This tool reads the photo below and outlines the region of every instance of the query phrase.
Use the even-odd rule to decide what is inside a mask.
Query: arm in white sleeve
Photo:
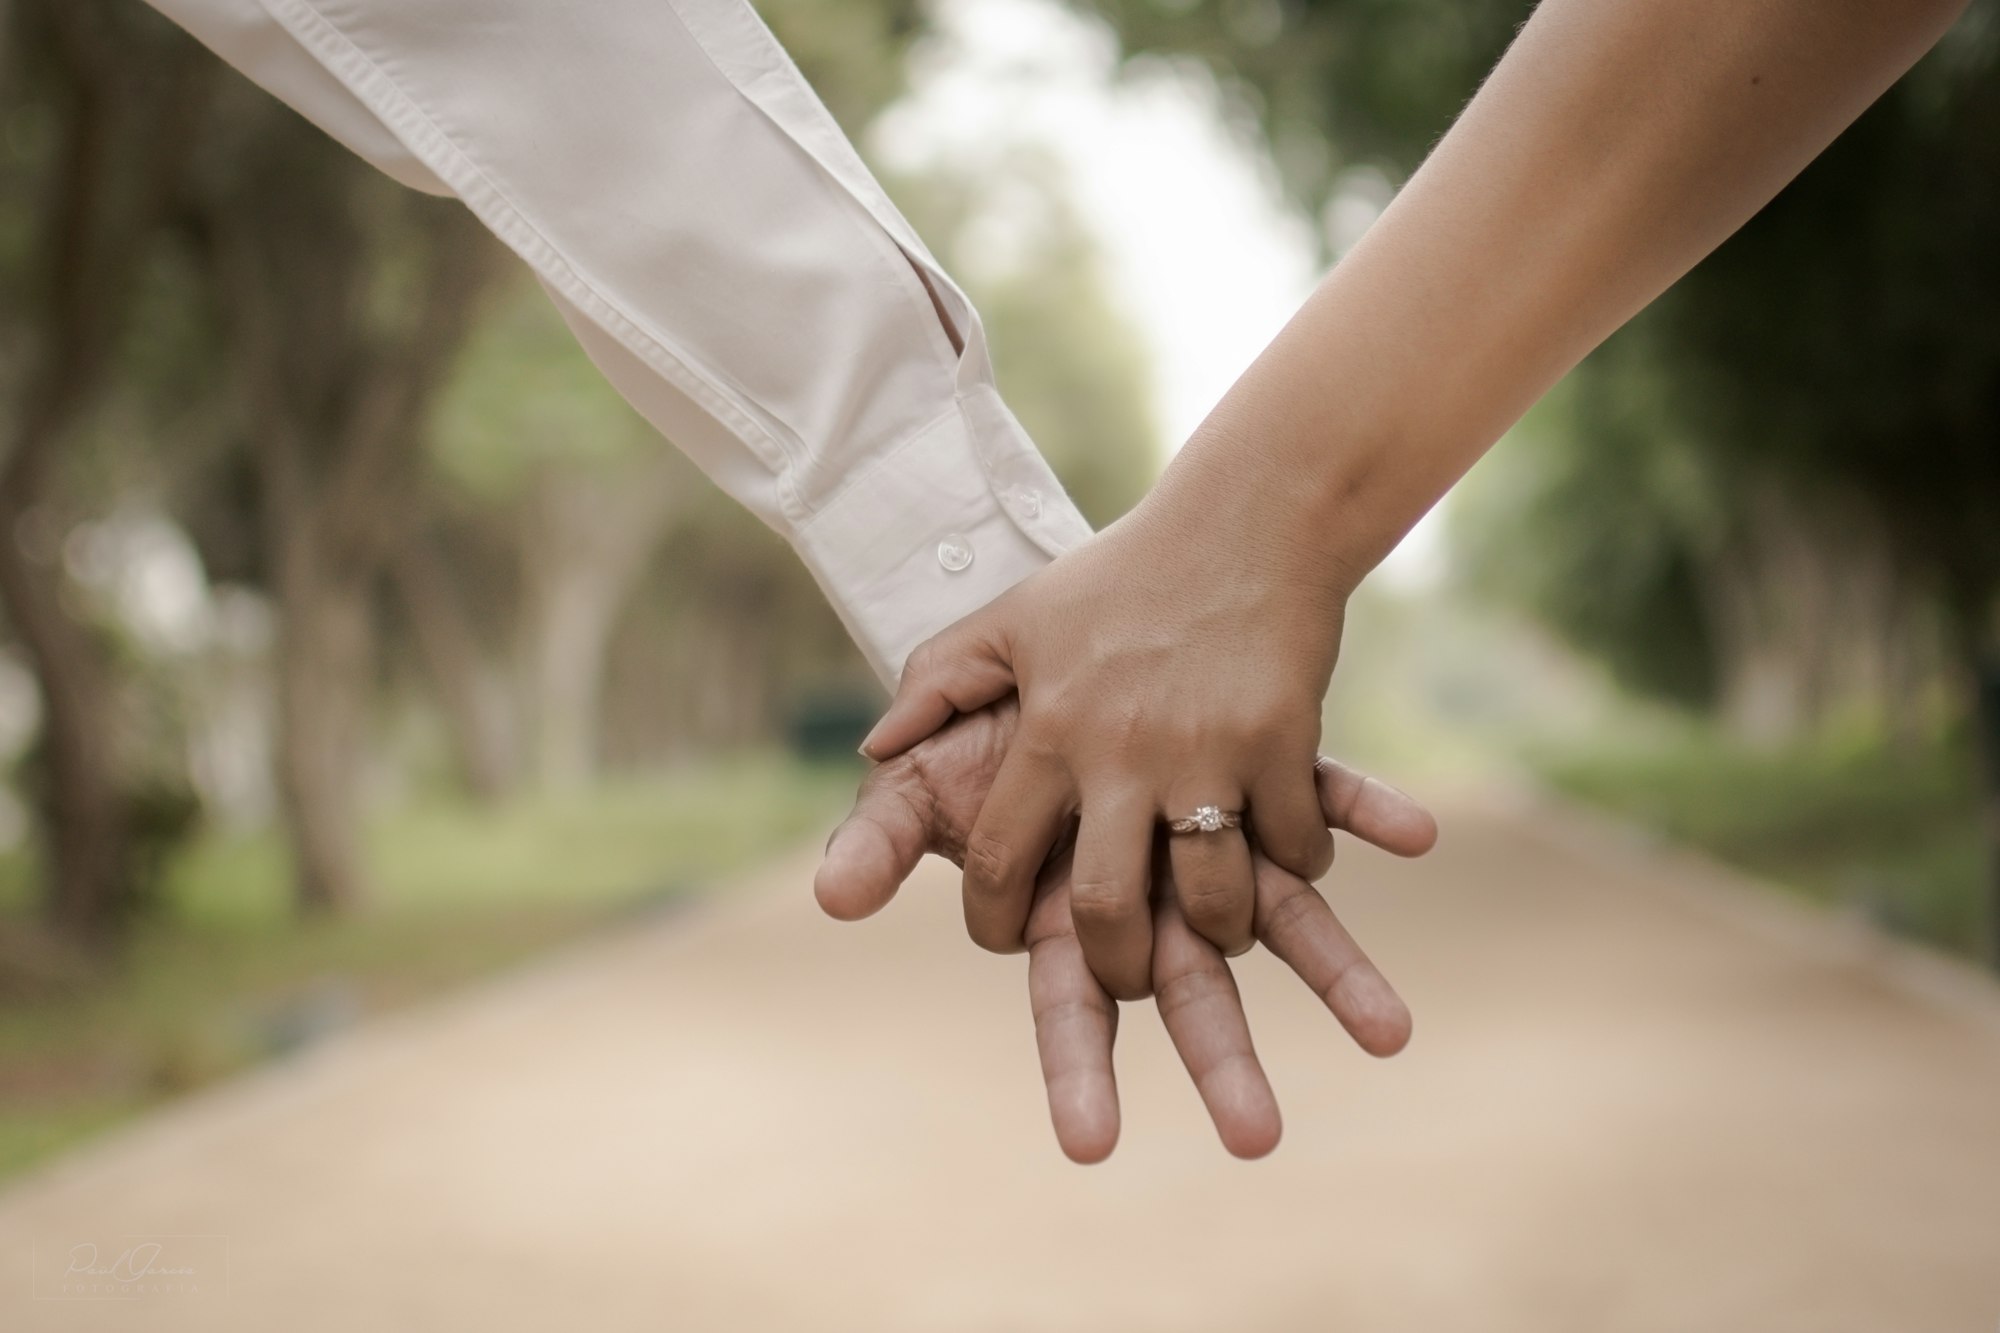
[[[792,542],[881,676],[892,681],[914,644],[986,602],[1089,534],[1087,526],[995,391],[977,315],[888,200],[775,39],[742,0],[151,0],[158,9],[355,151],[406,184],[459,197],[537,273],[584,346],[619,391],[726,490]]]

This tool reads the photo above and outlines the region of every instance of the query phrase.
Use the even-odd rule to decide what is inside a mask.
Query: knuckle
[[[912,782],[898,785],[885,791],[885,797],[893,800],[895,809],[901,813],[894,817],[904,829],[914,834],[924,849],[948,856],[956,850],[950,829],[941,826],[936,817],[936,802],[921,784]],[[891,818],[885,810],[884,819],[877,821],[886,828]]]
[[[1259,835],[1259,845],[1269,858],[1288,871],[1303,878],[1312,879],[1323,873],[1331,861],[1332,838],[1326,830],[1290,825],[1281,827],[1266,835]]]
[[[1189,922],[1191,929],[1225,958],[1238,956],[1254,943],[1254,937],[1248,929],[1233,925],[1226,926],[1214,923],[1201,923]]]
[[[1107,728],[1107,721],[1087,697],[1065,684],[1041,693],[1035,698],[1030,710],[1037,729],[1055,735],[1075,735],[1087,725],[1093,731]],[[1115,731],[1106,734],[1115,736]]]
[[[1320,712],[1317,705],[1303,705],[1297,701],[1269,701],[1244,722],[1244,738],[1257,755],[1297,755],[1302,759],[1318,748]]]
[[[1107,708],[1100,708],[1099,716],[1095,720],[1104,740],[1117,747],[1120,753],[1130,753],[1134,747],[1148,740],[1151,729],[1147,711],[1136,699],[1118,699]]]
[[[1071,910],[1074,921],[1081,928],[1105,927],[1118,924],[1131,917],[1141,905],[1136,894],[1131,893],[1123,881],[1112,879],[1080,879],[1073,882],[1071,892]]]
[[[905,679],[924,679],[935,673],[940,653],[937,639],[931,639],[918,645],[905,660],[904,673]]]
[[[1248,709],[1237,717],[1234,731],[1247,751],[1256,754],[1268,754],[1283,750],[1297,730],[1295,716],[1273,707],[1265,706]]]
[[[1183,917],[1193,932],[1225,952],[1238,951],[1248,942],[1254,939],[1254,905],[1227,894],[1215,894],[1206,899],[1182,900]]]
[[[1073,1020],[1116,1020],[1116,1010],[1108,998],[1101,995],[1092,995],[1034,1002],[1031,1007],[1032,1021],[1039,1027]]]
[[[1316,904],[1323,905],[1324,900],[1310,886],[1300,886],[1274,903],[1260,924],[1262,931],[1276,941],[1285,942],[1296,938],[1309,926]]]
[[[1185,914],[1192,918],[1199,916],[1208,919],[1230,919],[1239,912],[1245,898],[1240,886],[1210,882],[1199,882],[1182,886],[1179,891],[1180,903]]]
[[[1163,1018],[1169,1018],[1191,1006],[1232,998],[1235,989],[1226,972],[1190,966],[1156,978],[1156,1002]]]
[[[954,627],[938,634],[918,645],[905,660],[905,674],[925,679],[953,676],[963,671],[974,658],[973,643],[960,628]]]
[[[964,888],[968,897],[989,898],[1000,896],[1016,873],[1016,857],[1011,847],[990,833],[975,828],[966,839],[963,858]]]
[[[920,762],[911,751],[905,753],[871,768],[861,782],[861,791],[866,795],[898,796],[907,799],[915,792],[927,788]]]
[[[1051,718],[1046,710],[1037,709],[1031,713],[1025,710],[1009,748],[1009,755],[1038,769],[1052,771],[1060,768],[1063,751],[1058,739],[1064,735],[1063,728]]]

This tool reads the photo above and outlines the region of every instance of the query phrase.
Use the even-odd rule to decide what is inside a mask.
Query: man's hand
[[[927,851],[961,861],[964,843],[1013,736],[1015,705],[1007,701],[958,719],[930,739],[868,774],[849,818],[835,831],[814,885],[823,909],[841,920],[858,920],[884,907]],[[1042,871],[1022,942],[1028,950],[1030,997],[1052,1121],[1063,1152],[1081,1164],[1102,1161],[1116,1145],[1120,1121],[1112,1058],[1118,1007],[1092,974],[1075,935],[1070,908],[1070,853],[1065,847]],[[1228,1150],[1239,1157],[1259,1157],[1275,1147],[1282,1129],[1278,1107],[1255,1053],[1235,982],[1220,952],[1185,923],[1172,892],[1156,893],[1151,975],[1160,1015]],[[1407,1008],[1312,887],[1259,856],[1255,865],[1255,936],[1296,971],[1363,1049],[1380,1057],[1395,1054],[1407,1043],[1412,1022]],[[1399,855],[1419,856],[1435,842],[1436,822],[1409,796],[1324,758],[1314,773],[1326,823]]]

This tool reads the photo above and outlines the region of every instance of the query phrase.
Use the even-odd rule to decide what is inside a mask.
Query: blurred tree
[[[6,139],[0,195],[0,400],[7,415],[5,454],[0,460],[0,599],[34,673],[41,698],[40,797],[50,914],[77,937],[99,937],[114,924],[137,881],[134,798],[121,765],[119,718],[106,644],[70,596],[61,548],[78,508],[61,466],[63,447],[90,415],[115,364],[136,293],[194,141],[208,71],[193,44],[140,7],[106,0],[20,0],[0,11],[0,115]]]
[[[370,725],[383,651],[407,646],[423,663],[468,788],[495,794],[525,772],[558,782],[590,774],[600,759],[638,764],[690,743],[768,740],[815,690],[853,691],[867,672],[792,554],[707,485],[608,389],[529,282],[479,319],[474,302],[495,250],[455,206],[401,193],[139,7],[105,0],[22,0],[1,6],[0,397],[10,423],[0,494],[0,601],[44,693],[40,747],[52,910],[79,933],[102,927],[158,853],[141,781],[165,756],[185,767],[184,739],[150,719],[178,690],[116,622],[108,589],[77,582],[78,551],[164,506],[191,528],[209,579],[267,589],[276,610],[277,784],[306,909],[335,908],[365,896],[356,840],[358,770],[379,729]],[[1129,505],[1153,469],[1139,346],[1115,314],[1076,219],[1062,212],[1027,264],[976,285],[1009,397],[1095,519]],[[835,114],[856,135],[902,88],[904,57],[926,22],[920,0],[769,0],[764,11]],[[228,688],[260,687],[258,647],[243,639]],[[965,198],[951,227],[990,202]]]
[[[1532,0],[1070,0],[1108,20],[1129,53],[1196,58],[1209,68],[1263,129],[1286,184],[1300,204],[1317,209],[1334,193],[1344,169],[1374,165],[1397,179],[1406,174],[1446,129],[1535,6]]]
[[[487,600],[486,628],[467,627],[447,666],[437,644],[426,650],[446,692],[478,693],[507,672],[485,665],[498,642],[511,643],[516,677],[507,728],[526,774],[543,787],[576,786],[595,774],[605,660],[615,632],[667,530],[706,487],[699,474],[605,383],[534,282],[515,280],[463,353],[432,422],[432,464],[446,491],[503,520],[485,525],[511,567],[505,597]],[[399,565],[399,583],[425,638],[439,639],[453,611],[441,588],[429,589],[407,555]],[[458,724],[496,727],[491,718]]]
[[[390,553],[389,575],[409,634],[431,680],[461,787],[476,801],[492,804],[508,794],[516,785],[520,764],[520,733],[507,680],[495,666],[479,620],[468,610],[466,586],[456,575],[447,545],[440,537],[440,524],[434,509],[414,522]]]
[[[863,702],[869,715],[878,708],[872,676],[810,574],[780,538],[705,483],[685,504],[645,576],[646,593],[619,627],[607,676],[604,751],[607,762],[629,767],[688,751],[770,743],[787,735],[798,710]]]
[[[2000,325],[1990,316],[2000,297],[2000,4],[1977,0],[1962,24],[1788,189],[1650,312],[1649,329],[1677,392],[1677,418],[1720,460],[1752,459],[1773,472],[1800,503],[1860,510],[1885,531],[1901,570],[1939,590],[1965,679],[2000,683]],[[1987,714],[1983,731],[2000,756],[2000,714]]]
[[[253,462],[264,573],[279,609],[277,781],[293,856],[300,907],[310,912],[345,908],[364,897],[357,804],[370,686],[376,668],[375,587],[414,516],[422,426],[472,320],[478,293],[497,265],[498,246],[459,205],[418,195],[391,183],[282,106],[241,81],[232,81],[207,135],[187,209],[219,309],[231,393]]]
[[[1684,444],[1609,438],[1603,432],[1583,442],[1574,427],[1582,384],[1571,380],[1531,412],[1507,442],[1517,457],[1500,466],[1480,465],[1462,482],[1452,513],[1452,553],[1459,575],[1473,592],[1526,607],[1580,648],[1602,659],[1621,683],[1634,691],[1697,707],[1712,707],[1724,692],[1713,629],[1704,613],[1697,552],[1714,542],[1713,478]],[[1651,422],[1621,417],[1619,425],[1650,435]],[[1650,392],[1624,400],[1637,414],[1644,413]]]
[[[832,114],[849,134],[855,136],[906,87],[904,61],[911,47],[927,30],[929,20],[924,0],[760,0],[756,6]]]
[[[1623,485],[1617,506],[1638,525],[1572,524],[1564,535],[1582,543],[1565,580],[1595,578],[1601,555],[1652,538],[1663,543],[1628,592],[1684,620],[1690,599],[1700,603],[1712,649],[1746,640],[1743,623],[1817,617],[1823,624],[1797,638],[1792,670],[1825,655],[1829,637],[1854,616],[1839,591],[1859,578],[1905,605],[1927,588],[1939,598],[1994,772],[1995,930],[2000,928],[2000,448],[2000,245],[2000,0],[1973,0],[1961,22],[1931,54],[1732,240],[1583,367],[1578,381],[1579,448],[1629,447],[1570,473],[1596,499]],[[1533,7],[1527,0],[1088,0],[1117,27],[1131,50],[1194,54],[1247,96],[1297,197],[1317,207],[1338,191],[1343,169],[1365,163],[1406,174],[1442,132]],[[1679,521],[1678,457],[1700,464],[1710,518],[1697,533]],[[1659,384],[1652,427],[1632,431],[1618,392],[1630,387],[1634,357]],[[1702,543],[1772,571],[1761,593],[1701,549]],[[1873,635],[1910,633],[1909,617],[1869,625]],[[1571,622],[1601,649],[1606,620]],[[1612,632],[1657,635],[1636,615]],[[1875,546],[1872,571],[1854,552]]]
[[[1589,370],[1558,387],[1510,436],[1502,455],[1474,470],[1455,496],[1451,539],[1459,574],[1475,591],[1523,606],[1604,663],[1631,690],[1718,713],[1736,735],[1763,744],[1795,739],[1829,720],[1866,721],[1912,737],[1927,724],[1940,649],[1932,600],[1911,583],[1880,519],[1866,508],[1823,495],[1803,502],[1780,469],[1761,458],[1724,456],[1694,439],[1665,396],[1672,389],[1640,328],[1601,353]]]

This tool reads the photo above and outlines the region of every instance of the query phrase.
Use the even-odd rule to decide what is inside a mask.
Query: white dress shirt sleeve
[[[417,188],[456,195],[534,269],[579,339],[615,387],[727,491],[786,537],[808,565],[879,674],[892,681],[915,644],[986,602],[1088,535],[1089,529],[995,390],[977,314],[898,213],[762,21],[740,0],[151,0],[219,54],[387,173]]]

